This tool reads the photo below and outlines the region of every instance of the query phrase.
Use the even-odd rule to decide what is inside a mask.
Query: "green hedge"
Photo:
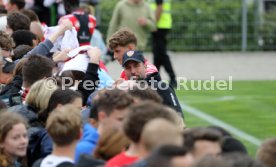
[[[169,37],[169,49],[175,51],[193,51],[206,50],[210,51],[223,50],[240,50],[241,46],[241,14],[242,8],[241,0],[173,0],[172,7],[172,12],[174,23],[173,29],[171,31]],[[119,0],[101,0],[100,8],[101,10],[101,30],[104,35],[105,36],[112,13],[114,7]],[[247,8],[249,9],[248,16],[248,45],[250,50],[259,49],[258,40],[259,35],[256,35],[256,27],[254,23],[254,6]]]
[[[271,12],[263,15],[263,20],[264,18],[263,24],[260,28],[260,32],[257,34],[260,34],[259,37],[260,44],[263,50],[276,50],[276,21],[275,23],[276,17],[276,12]]]

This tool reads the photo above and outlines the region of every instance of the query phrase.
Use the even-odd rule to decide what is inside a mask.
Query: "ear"
[[[145,63],[143,63],[145,69],[147,69],[147,64]]]
[[[83,135],[83,131],[81,127],[79,135],[77,136],[77,140],[80,140],[81,139]]]
[[[136,50],[136,48],[135,44],[131,43],[127,45],[127,48],[130,50]]]
[[[101,111],[99,111],[98,114],[98,121],[100,122],[104,120],[107,116],[105,112]]]
[[[98,124],[99,123],[95,120],[97,119],[90,118],[89,121],[90,125],[96,128],[97,128]]]
[[[56,108],[59,108],[63,106],[62,104],[57,104]]]

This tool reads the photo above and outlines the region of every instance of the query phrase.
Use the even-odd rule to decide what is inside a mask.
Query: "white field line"
[[[181,103],[182,109],[191,114],[199,118],[208,122],[208,123],[222,127],[226,130],[230,132],[234,135],[247,141],[257,146],[260,146],[261,144],[261,140],[238,129],[216,118],[203,112],[188,105],[183,103]]]
[[[218,102],[231,101],[236,99],[235,96],[221,96],[223,97],[215,98],[208,99],[202,100],[194,100],[186,101],[186,104],[197,103],[209,103]]]

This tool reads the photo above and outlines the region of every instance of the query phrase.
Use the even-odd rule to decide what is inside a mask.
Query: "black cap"
[[[134,61],[141,63],[139,62],[145,62],[144,55],[143,57],[143,52],[135,50],[130,50],[132,51],[127,51],[123,56],[123,61],[122,66],[124,67],[127,62],[131,60]]]
[[[4,58],[3,60],[4,66],[2,67],[2,71],[5,73],[12,73],[14,68],[15,68],[16,64],[7,58]]]
[[[223,138],[222,147],[222,153],[230,153],[237,152],[245,154],[248,154],[246,147],[243,144],[243,143],[236,139],[232,137],[225,137]]]

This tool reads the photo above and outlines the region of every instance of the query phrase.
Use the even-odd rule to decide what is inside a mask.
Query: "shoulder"
[[[119,154],[107,162],[106,167],[122,166],[126,166],[132,164],[138,160],[138,157],[133,157],[133,156],[131,157],[125,154],[127,153],[123,152]]]
[[[69,166],[73,166],[72,160],[71,160],[68,158],[62,157],[58,157],[53,155],[49,155],[47,156],[43,159],[41,163],[41,167],[49,167],[56,166],[60,166],[60,164],[64,163],[68,164],[67,163],[71,165]]]
[[[128,5],[126,0],[122,0],[118,2],[115,7],[118,8],[123,8],[127,6]]]
[[[146,72],[149,73],[153,73],[158,72],[158,70],[155,65],[152,64],[148,61],[144,62],[146,63],[146,68],[147,66]]]
[[[121,153],[115,156],[108,161],[107,160],[106,167],[118,166],[118,164],[123,162],[125,158],[124,152]]]
[[[90,20],[95,20],[96,22],[96,17],[92,15],[88,15]]]
[[[127,76],[126,75],[125,70],[122,70],[120,76],[120,78],[127,80],[128,80]]]
[[[20,114],[24,117],[26,118],[29,123],[33,121],[38,119],[37,115],[36,115],[34,110],[26,105],[20,104],[22,105],[17,105],[12,107],[8,109],[8,111],[13,112],[15,112]]]

